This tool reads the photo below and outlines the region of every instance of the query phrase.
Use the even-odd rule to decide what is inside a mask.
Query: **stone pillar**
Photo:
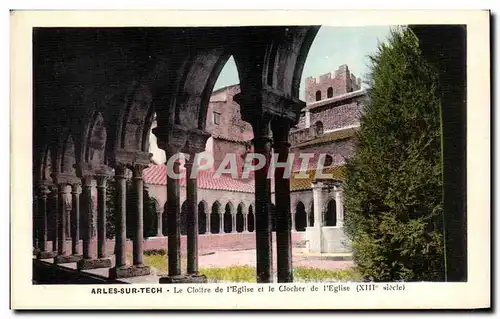
[[[167,210],[168,232],[168,260],[169,276],[181,276],[181,246],[180,225],[181,219],[180,215],[181,211],[180,198],[180,184],[178,179],[171,177],[167,175]],[[175,161],[172,165],[172,169],[175,174],[179,173],[179,162]],[[175,153],[171,152],[167,155],[169,158],[175,155]]]
[[[72,189],[71,193],[72,195],[72,216],[71,221],[72,249],[72,255],[78,256],[81,255],[80,244],[79,246],[80,240],[80,193],[79,188],[80,188],[78,183],[74,183],[71,185]]]
[[[273,281],[272,277],[273,273],[272,233],[272,224],[270,212],[271,193],[270,180],[267,178],[270,161],[271,144],[269,119],[262,119],[251,124],[253,128],[254,136],[253,142],[255,153],[260,154],[266,159],[263,167],[255,171],[255,202],[256,206],[255,211],[256,251],[257,257],[257,283],[269,283]]]
[[[211,212],[210,207],[207,208],[206,217],[206,234],[211,234]]]
[[[307,229],[307,238],[309,241],[309,249],[311,252],[322,253],[321,235],[322,217],[322,204],[323,206],[322,196],[323,182],[316,182],[312,184],[313,192],[313,196],[314,218],[314,225]]]
[[[157,237],[163,237],[162,213],[161,209],[160,211],[155,212],[157,213]]]
[[[277,153],[279,163],[286,163],[286,168],[281,165],[276,165],[274,174],[275,180],[276,225],[277,257],[277,268],[278,282],[293,282],[292,265],[291,221],[290,202],[290,177],[292,162],[288,163],[288,159],[290,144],[288,141],[288,137],[290,129],[290,122],[285,119],[274,121],[272,128],[274,141],[273,145],[275,153]]]
[[[195,152],[188,154],[190,155],[189,160],[185,162],[186,174],[186,194],[187,216],[186,218],[187,222],[187,275],[197,275],[198,271],[198,224],[197,189],[197,180],[195,175],[191,179],[191,174],[193,167]]]
[[[49,193],[50,195],[50,190],[45,186],[43,185],[39,187],[38,202],[39,200],[38,207],[38,211],[40,219],[39,232],[38,231],[39,237],[39,241],[40,249],[37,255],[37,259],[47,259],[55,257],[55,253],[53,251],[49,251],[47,242],[48,240],[48,223],[47,198]]]
[[[231,233],[235,233],[237,232],[236,227],[237,223],[236,222],[236,214],[237,213],[233,212],[231,214],[231,225],[232,223]]]
[[[341,187],[339,186],[335,186],[335,196],[336,210],[336,214],[337,226],[339,227],[343,227],[344,220],[343,203],[343,192]]]
[[[291,217],[291,231],[295,231],[296,230],[295,219],[295,212],[292,211],[291,214],[290,219]]]
[[[243,232],[248,232],[248,213],[243,213]]]
[[[59,183],[58,186],[58,244],[58,256],[67,256],[66,249],[66,221],[65,198],[65,193],[66,183]]]
[[[134,206],[135,226],[133,242],[133,265],[137,267],[143,267],[143,232],[144,228],[143,221],[143,204],[144,206],[143,197],[143,171],[146,166],[139,164],[134,164],[131,168],[133,175],[132,196],[134,196]]]
[[[49,222],[50,220],[52,231],[52,251],[56,252],[57,254],[58,250],[58,242],[59,224],[58,219],[59,221],[58,210],[59,204],[58,195],[58,191],[57,187],[53,185],[52,187],[51,185],[51,208]]]
[[[97,222],[97,252],[98,258],[105,258],[107,255],[106,240],[107,242],[106,233],[106,184],[108,176],[102,175],[96,175],[97,187],[97,207],[98,211]]]
[[[83,259],[93,259],[91,248],[91,216],[92,212],[91,203],[91,198],[92,180],[91,176],[86,176],[82,178],[82,199],[84,204],[82,214],[83,212],[83,232],[82,236],[83,242]]]
[[[219,213],[219,232],[217,233],[222,234],[226,233],[224,231],[224,213],[220,212]]]
[[[83,237],[83,259],[78,260],[77,265],[78,270],[94,269],[99,268],[107,268],[111,267],[111,260],[106,258],[96,258],[96,251],[94,251],[92,243],[92,232],[94,225],[92,215],[93,214],[91,201],[92,195],[91,193],[92,189],[92,179],[94,174],[88,172],[82,179],[82,199],[84,203],[83,208],[84,208],[83,215],[84,222]]]
[[[112,278],[122,277],[124,274],[128,274],[126,260],[126,178],[127,166],[121,163],[117,163],[114,165],[115,171],[115,182],[116,188],[115,203],[115,267],[111,268],[108,275]]]

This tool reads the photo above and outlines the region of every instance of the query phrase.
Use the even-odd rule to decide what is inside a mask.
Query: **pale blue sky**
[[[351,72],[357,77],[364,79],[369,70],[368,66],[369,62],[367,56],[377,50],[378,43],[385,41],[389,34],[390,26],[348,27],[335,27],[323,26],[320,29],[310,49],[304,68],[301,82],[300,93],[300,98],[304,100],[304,86],[305,78],[311,76],[318,77],[323,74],[333,71],[339,66],[343,64],[347,64]],[[214,89],[239,83],[236,67],[233,58],[230,58],[221,73],[215,85]]]

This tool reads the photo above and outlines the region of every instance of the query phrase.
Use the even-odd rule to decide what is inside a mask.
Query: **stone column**
[[[58,191],[57,187],[53,185],[52,187],[51,185],[51,208],[50,215],[51,215],[49,219],[51,224],[52,232],[52,251],[56,252],[57,254],[58,250],[58,243],[59,225],[59,221],[58,223],[59,217],[58,210],[59,204],[58,195]]]
[[[339,186],[335,186],[335,196],[336,210],[336,214],[337,226],[339,227],[343,227],[344,220],[343,209],[343,203],[342,188]]]
[[[255,153],[260,154],[266,159],[263,167],[255,171],[255,221],[256,243],[257,265],[257,283],[269,283],[273,281],[272,274],[273,274],[272,232],[272,224],[270,212],[271,193],[270,180],[267,178],[270,161],[271,144],[269,119],[262,119],[251,124],[253,128],[254,136],[253,142]]]
[[[211,234],[211,212],[210,207],[207,208],[206,217],[206,234]]]
[[[58,244],[58,256],[67,256],[66,249],[66,221],[65,198],[65,193],[66,183],[59,183],[58,186]]]
[[[49,189],[43,185],[39,187],[38,202],[39,200],[38,207],[38,211],[40,218],[40,229],[38,233],[39,235],[39,241],[40,249],[37,255],[37,259],[46,259],[55,257],[55,253],[53,251],[49,251],[47,243],[48,237],[48,226],[47,203],[47,198],[50,193]]]
[[[163,237],[162,215],[162,211],[157,211],[157,235],[155,236],[159,237]]]
[[[83,259],[93,259],[91,248],[91,239],[92,219],[90,215],[92,214],[91,202],[92,178],[91,176],[86,176],[82,178],[82,197],[84,203],[83,207],[83,218],[84,224],[82,237],[83,241]]]
[[[122,273],[126,273],[127,264],[126,263],[126,178],[127,166],[121,163],[117,163],[114,167],[115,171],[115,181],[116,185],[115,206],[115,267],[110,269],[109,276],[112,278],[118,278]]]
[[[232,223],[231,233],[235,233],[237,232],[236,227],[237,223],[236,222],[236,214],[237,213],[233,212],[231,214],[231,222],[232,220],[231,225]]]
[[[290,219],[291,217],[291,231],[295,231],[296,230],[295,217],[295,212],[292,211],[290,214],[291,214]]]
[[[146,166],[139,164],[134,164],[131,168],[133,175],[132,196],[134,196],[134,207],[135,225],[133,245],[133,265],[137,267],[143,267],[143,233],[144,229],[143,220],[143,208],[144,204],[143,199],[143,171]]]
[[[197,181],[196,176],[191,177],[191,173],[193,168],[195,152],[188,154],[190,155],[189,160],[185,162],[186,174],[186,192],[187,218],[187,275],[197,275],[198,271],[198,224],[197,189]]]
[[[290,176],[292,163],[288,163],[288,159],[290,144],[288,141],[288,137],[290,129],[290,124],[288,120],[284,119],[275,121],[272,126],[274,143],[273,144],[274,150],[277,154],[279,163],[286,163],[286,168],[281,165],[276,165],[274,174],[275,180],[276,225],[277,256],[278,282],[293,282],[292,263],[291,224],[292,226],[290,207]]]
[[[243,232],[248,232],[248,213],[243,213]]]
[[[79,246],[80,238],[80,194],[79,190],[80,186],[78,183],[74,183],[71,185],[72,189],[71,193],[72,195],[72,216],[71,220],[72,224],[71,230],[72,238],[72,255],[81,255],[80,244]]]
[[[222,234],[226,233],[224,231],[224,213],[219,212],[219,232],[217,233]]]
[[[102,175],[96,175],[97,187],[97,207],[98,211],[97,222],[97,252],[98,258],[104,258],[107,256],[106,245],[107,238],[106,237],[106,184],[108,176]]]
[[[312,187],[313,189],[313,196],[314,218],[314,225],[308,229],[309,248],[311,252],[321,253],[322,249],[321,244],[321,227],[323,223],[322,220],[322,204],[323,206],[322,196],[323,182],[315,182]]]

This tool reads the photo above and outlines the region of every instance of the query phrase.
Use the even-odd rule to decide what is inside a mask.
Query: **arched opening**
[[[232,204],[229,202],[228,202],[225,207],[224,218],[224,232],[227,233],[231,233],[233,229],[232,224]]]
[[[315,220],[314,217],[314,203],[311,203],[310,210],[308,217],[309,225],[310,227],[314,227]]]
[[[244,230],[244,220],[243,209],[244,211],[243,203],[240,203],[237,208],[236,221],[236,231],[239,232],[243,232]]]
[[[304,204],[300,201],[299,201],[296,206],[295,215],[295,230],[298,231],[305,231],[307,226],[307,215]]]
[[[247,223],[248,230],[249,232],[253,232],[255,228],[255,220],[253,211],[253,207],[254,206],[250,205],[248,210]]]
[[[181,235],[187,235],[187,213],[188,215],[187,207],[187,203],[188,202],[184,201],[181,207],[180,230]]]
[[[331,166],[333,163],[333,158],[332,156],[327,154],[325,157],[324,164],[325,167]]]
[[[218,234],[220,231],[220,206],[219,202],[216,201],[212,206],[212,208],[210,216],[210,232],[213,234]]]
[[[321,92],[319,89],[317,92],[316,90],[316,94],[315,97],[316,101],[320,101],[321,99]]]
[[[329,98],[333,97],[333,88],[331,87],[330,86],[327,90],[327,98]]]
[[[326,209],[324,213],[324,226],[336,226],[337,222],[336,211],[336,204],[335,200],[332,199],[328,201]]]
[[[315,134],[318,135],[322,135],[324,131],[323,123],[320,121],[319,121],[315,123]]]
[[[205,203],[202,201],[200,201],[198,205],[198,233],[201,234],[205,234],[206,232],[206,228],[207,222],[206,218]]]

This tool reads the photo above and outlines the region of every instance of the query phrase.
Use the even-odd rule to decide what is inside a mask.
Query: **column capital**
[[[82,186],[83,187],[91,187],[92,185],[93,176],[91,175],[86,175],[81,178]]]
[[[242,119],[250,123],[259,121],[261,117],[282,118],[286,118],[292,121],[292,125],[298,123],[301,110],[306,107],[306,103],[296,98],[286,94],[269,86],[262,87],[264,88],[251,90],[246,89],[234,96],[234,101],[238,103],[241,107]]]
[[[143,177],[143,170],[148,167],[148,165],[140,163],[134,163],[130,165],[129,164],[129,169],[132,171],[134,180],[135,179],[142,179]]]
[[[189,137],[189,132],[181,125],[174,124],[167,126],[159,126],[153,129],[152,132],[157,138],[158,143],[158,147],[162,149],[167,153],[167,157],[179,152],[185,147]]]
[[[115,172],[115,177],[122,178],[126,178],[126,173],[128,168],[127,164],[120,162],[115,162],[114,166]]]
[[[81,193],[81,182],[76,182],[71,184],[71,193],[76,195]]]
[[[97,184],[97,188],[105,188],[106,186],[106,184],[107,180],[111,177],[108,175],[95,175],[95,177]]]
[[[206,142],[211,136],[211,134],[203,130],[197,129],[188,131],[188,138],[186,144],[183,149],[183,151],[191,156],[190,161],[192,161],[195,154],[205,151]]]
[[[48,189],[50,188],[46,185],[38,185],[37,188],[37,195],[43,198],[47,198],[48,194],[49,194],[52,192]]]

